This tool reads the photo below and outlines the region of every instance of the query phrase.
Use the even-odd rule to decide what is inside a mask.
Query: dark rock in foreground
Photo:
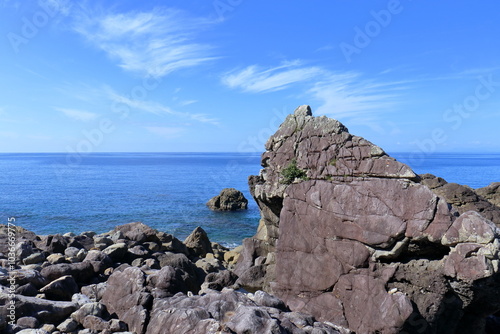
[[[301,106],[285,120],[278,130],[268,141],[261,162],[264,168],[258,176],[249,177],[250,189],[261,210],[261,221],[256,235],[246,241],[235,271],[242,285],[250,284],[251,289],[263,288],[281,298],[291,310],[309,313],[323,321],[329,321],[349,328],[357,333],[482,333],[488,316],[500,309],[500,278],[499,271],[500,231],[494,223],[500,223],[500,209],[480,197],[472,189],[456,185],[436,182],[429,176],[419,177],[407,166],[390,157],[381,149],[363,138],[351,135],[339,121],[323,117],[313,117],[309,106]]]
[[[206,205],[212,210],[219,211],[233,211],[247,209],[248,205],[248,200],[244,197],[243,193],[233,188],[224,188],[220,194],[214,197],[208,201]]]

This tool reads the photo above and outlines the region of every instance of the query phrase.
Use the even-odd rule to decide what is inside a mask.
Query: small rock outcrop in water
[[[261,210],[261,221],[255,237],[246,240],[235,271],[243,285],[254,283],[251,289],[263,288],[281,298],[293,311],[309,313],[323,321],[329,321],[349,328],[357,333],[483,333],[486,318],[500,309],[499,253],[500,249],[499,230],[491,220],[498,224],[499,208],[483,200],[470,188],[444,184],[432,186],[430,176],[419,177],[407,166],[390,157],[379,147],[360,137],[354,136],[338,121],[324,117],[313,117],[309,106],[301,106],[287,118],[267,143],[261,162],[263,169],[260,174],[249,178],[250,189]],[[300,171],[300,177],[290,178],[284,172],[292,162],[295,171]]]
[[[248,205],[248,200],[244,196],[242,192],[237,190],[233,188],[224,188],[220,194],[212,198],[207,202],[207,206],[212,210],[219,211],[233,211],[247,209]]]

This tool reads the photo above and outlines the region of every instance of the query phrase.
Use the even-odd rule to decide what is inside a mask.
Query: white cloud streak
[[[90,112],[73,109],[63,108],[56,108],[54,109],[62,113],[69,118],[70,118],[77,121],[88,122],[93,120],[97,118],[98,116],[97,114]]]
[[[363,80],[360,74],[353,73],[335,74],[331,73],[320,81],[314,83],[307,93],[320,102],[320,106],[315,110],[318,114],[331,115],[337,118],[361,118],[391,110],[397,103],[400,96],[395,91],[404,88],[398,87],[397,83],[378,83],[367,80]]]
[[[213,23],[209,20],[191,17],[182,11],[170,9],[155,9],[149,12],[108,13],[101,14],[87,8],[81,11],[75,18],[74,30],[86,38],[91,44],[107,53],[111,58],[118,61],[118,65],[125,70],[145,76],[161,77],[180,69],[197,66],[217,58],[211,54],[213,47],[207,44],[198,43],[194,40],[197,32],[205,30]]]
[[[197,121],[202,123],[206,123],[214,125],[220,125],[216,118],[212,118],[205,114],[196,113],[180,112],[176,111],[169,107],[157,102],[137,99],[132,99],[123,95],[117,93],[108,86],[105,90],[108,99],[116,103],[121,103],[126,105],[131,108],[139,110],[158,115],[163,115],[168,114],[172,115]]]
[[[179,102],[180,107],[181,106],[185,106],[193,104],[199,102],[196,100],[187,100]]]
[[[392,110],[398,102],[402,91],[407,89],[407,82],[385,82],[365,79],[361,74],[353,72],[335,72],[319,67],[305,67],[298,60],[267,69],[254,65],[249,66],[242,70],[227,73],[222,77],[221,82],[230,88],[242,90],[251,93],[264,93],[291,88],[297,89],[296,85],[301,84],[301,95],[319,103],[319,107],[316,108],[315,113],[325,115],[330,115],[336,118],[343,119],[347,118],[359,120],[363,119],[369,123],[374,122],[376,114]]]
[[[285,63],[275,67],[264,69],[256,65],[249,66],[242,70],[226,73],[222,78],[222,83],[229,87],[241,89],[246,92],[258,93],[276,91],[287,88],[291,85],[301,82],[308,81],[321,74],[321,68],[317,67],[297,67],[301,64],[297,61]]]

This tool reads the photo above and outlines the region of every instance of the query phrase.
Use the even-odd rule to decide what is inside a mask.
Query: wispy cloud
[[[315,50],[315,52],[328,51],[334,50],[336,48],[333,45],[329,44],[324,46],[318,48],[318,49]]]
[[[144,128],[152,133],[168,139],[175,138],[179,136],[184,130],[183,128],[173,127],[152,126],[148,126]]]
[[[256,65],[249,66],[242,70],[234,71],[225,74],[222,78],[222,83],[231,88],[239,88],[246,92],[251,92],[255,93],[275,91],[284,89],[295,83],[307,81],[317,76],[321,73],[321,68],[317,67],[300,67],[300,61],[295,61],[291,62],[287,62],[275,67],[265,69]]]
[[[212,124],[217,125],[219,124],[218,120],[209,116],[205,114],[194,113],[180,112],[176,111],[169,107],[157,102],[137,99],[132,99],[126,96],[120,94],[116,92],[108,86],[105,90],[107,98],[114,102],[119,103],[125,104],[131,108],[151,113],[158,115],[163,115],[168,114],[197,121],[199,122]]]
[[[199,65],[216,58],[212,53],[213,49],[211,45],[195,42],[197,32],[206,30],[214,22],[201,18],[195,18],[179,10],[160,8],[147,12],[103,13],[85,8],[75,18],[74,30],[83,36],[93,45],[107,53],[111,58],[117,60],[120,67],[131,72],[158,77],[164,76],[174,71]]]
[[[298,60],[266,69],[260,67],[256,65],[249,66],[242,70],[230,72],[222,77],[222,82],[230,88],[239,88],[246,92],[257,93],[268,92],[292,88],[296,88],[300,83],[301,95],[318,102],[319,106],[315,109],[316,114],[330,115],[337,118],[345,118],[361,120],[371,123],[376,120],[376,114],[390,110],[399,102],[402,92],[407,88],[407,84],[411,81],[391,82],[365,78],[362,74],[351,72],[333,72],[325,68],[305,66]]]
[[[199,102],[196,100],[187,100],[179,102],[180,107],[181,106],[185,106],[193,104]]]
[[[56,110],[62,113],[66,116],[72,119],[79,121],[86,122],[91,121],[97,118],[98,116],[97,114],[90,112],[73,109],[63,108],[53,108]]]
[[[331,115],[337,118],[360,118],[369,116],[390,110],[400,101],[401,97],[399,91],[403,89],[402,83],[390,82],[376,82],[372,80],[363,79],[362,75],[355,73],[349,73],[335,74],[331,73],[316,83],[306,92],[316,100],[320,102],[320,106],[315,111],[320,114]]]

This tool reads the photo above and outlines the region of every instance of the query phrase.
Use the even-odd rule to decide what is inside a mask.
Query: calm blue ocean
[[[111,153],[107,154],[91,154],[80,161],[68,160],[67,154],[0,154],[0,223],[6,223],[9,217],[16,217],[16,224],[40,234],[91,231],[104,232],[110,230],[116,225],[136,221],[141,221],[155,228],[173,234],[183,240],[196,226],[201,226],[208,232],[210,239],[230,246],[240,244],[242,239],[255,233],[259,218],[259,211],[248,190],[247,177],[260,171],[260,154],[216,153]],[[494,181],[500,181],[500,154],[436,154],[421,156],[403,153],[391,155],[408,164],[418,173],[432,173],[452,182],[466,184],[474,188],[485,186]],[[212,212],[204,204],[224,187],[233,187],[242,191],[249,200],[249,210],[231,213]]]

